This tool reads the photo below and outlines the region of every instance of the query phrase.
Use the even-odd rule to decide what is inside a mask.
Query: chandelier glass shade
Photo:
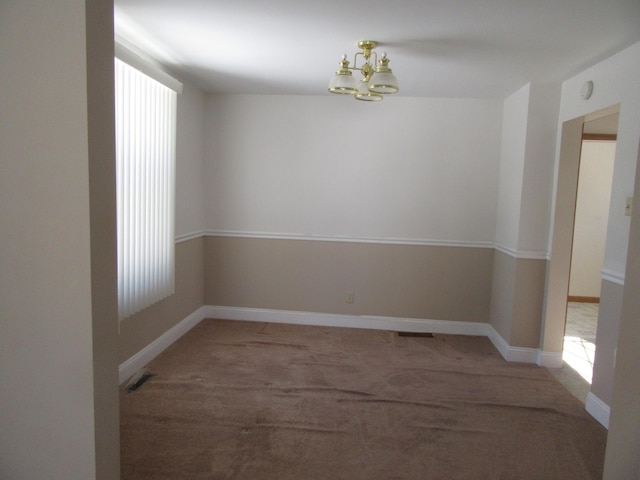
[[[345,54],[340,62],[341,68],[336,72],[329,85],[329,90],[331,93],[342,94],[356,94],[358,91],[358,84],[351,71],[348,66],[349,63]]]
[[[358,47],[362,50],[354,55],[353,66],[350,66],[346,53],[340,61],[340,68],[330,80],[328,89],[330,93],[352,95],[355,99],[365,101],[381,101],[384,95],[392,94],[398,92],[399,88],[397,79],[388,65],[389,60],[385,52],[379,61],[374,50],[378,42],[367,40],[358,42]],[[355,69],[362,73],[362,80],[358,83],[352,73]],[[361,64],[357,65],[360,57]]]
[[[382,95],[375,93],[370,90],[370,83],[363,80],[359,84],[357,93],[355,95],[356,100],[369,101],[379,101],[383,99]]]

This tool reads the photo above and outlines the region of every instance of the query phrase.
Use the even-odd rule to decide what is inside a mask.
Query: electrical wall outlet
[[[348,291],[346,297],[346,303],[350,303],[348,304],[354,303],[354,292],[352,291]]]

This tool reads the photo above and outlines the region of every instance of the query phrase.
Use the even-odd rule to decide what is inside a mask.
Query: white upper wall
[[[530,85],[528,84],[504,100],[500,156],[499,181],[499,190],[497,206],[497,220],[495,236],[495,241],[498,246],[514,253],[518,250],[518,243],[520,215],[527,129],[527,121],[529,106],[529,95]]]
[[[496,235],[495,240],[498,248],[514,256],[525,258],[545,258],[547,254],[550,209],[553,184],[555,144],[560,86],[552,84],[528,84],[504,100],[504,104]]]
[[[522,198],[518,244],[518,251],[521,256],[533,258],[546,258],[548,254],[547,248],[550,225],[555,159],[558,113],[561,89],[559,84],[540,84],[534,83],[530,85],[524,170],[523,175]]]
[[[197,88],[185,83],[182,94],[178,95],[177,104],[176,149],[176,203],[175,234],[178,238],[201,232],[204,224],[204,189],[203,170],[204,148],[204,94]]]
[[[436,242],[491,245],[494,239],[500,140],[502,125],[502,102],[493,100],[434,99],[391,97],[378,104],[368,104],[337,96],[221,96],[209,95],[206,103],[205,158],[206,198],[205,225],[209,231],[248,234]]]
[[[603,271],[614,277],[624,278],[625,266],[628,243],[630,218],[624,215],[626,197],[633,195],[635,174],[640,136],[640,42],[632,46],[564,82],[562,88],[562,96],[560,108],[560,123],[591,113],[616,104],[620,104],[620,112],[607,236],[607,241]],[[581,86],[588,80],[594,81],[593,96],[585,102],[579,95]]]

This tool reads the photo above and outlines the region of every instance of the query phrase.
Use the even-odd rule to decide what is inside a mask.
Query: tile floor
[[[595,341],[599,304],[587,303],[569,302],[567,310],[567,322],[565,332],[563,357],[564,363],[561,369],[549,369],[567,389],[584,403],[590,389],[595,351]]]
[[[564,343],[563,360],[573,368],[587,381],[591,384],[594,357],[595,353],[595,343],[599,304],[568,302],[567,322],[565,332]]]

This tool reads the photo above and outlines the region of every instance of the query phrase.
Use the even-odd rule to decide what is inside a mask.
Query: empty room
[[[9,0],[0,4],[0,212],[0,479],[241,479],[400,478],[629,479],[640,475],[640,297],[640,207],[634,197],[640,141],[640,4],[636,1],[540,3],[507,1],[295,2],[127,0]],[[595,280],[599,303],[587,382],[563,358],[568,310],[576,202],[583,140],[613,137],[604,125],[615,117],[615,144],[606,176],[601,268]]]

